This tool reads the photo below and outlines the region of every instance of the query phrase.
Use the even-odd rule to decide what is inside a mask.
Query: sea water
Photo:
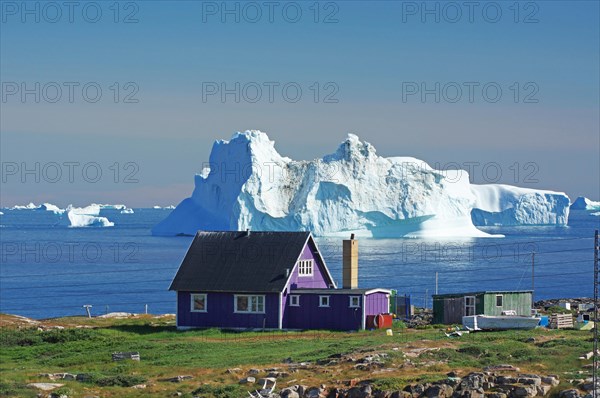
[[[0,312],[39,318],[86,314],[83,305],[92,305],[92,315],[118,311],[140,313],[146,311],[153,313],[175,313],[175,293],[167,290],[193,237],[155,237],[149,232],[153,226],[168,215],[169,209],[134,209],[134,214],[121,214],[119,210],[103,209],[100,214],[115,223],[115,227],[96,227],[70,228],[65,215],[58,215],[47,211],[2,209],[0,217]],[[593,232],[600,227],[600,218],[587,211],[571,211],[568,226],[494,227],[483,228],[486,232],[504,234],[505,238],[488,238],[445,240],[417,239],[359,239],[359,286],[365,288],[381,287],[395,290],[400,294],[409,294],[414,305],[431,307],[431,294],[491,290],[535,289],[535,299],[591,296],[593,292]],[[318,238],[317,243],[336,282],[341,285],[342,243],[340,239]]]

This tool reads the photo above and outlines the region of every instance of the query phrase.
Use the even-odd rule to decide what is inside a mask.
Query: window
[[[465,315],[468,316],[475,315],[475,296],[465,296]]]
[[[360,296],[350,296],[349,299],[350,300],[349,305],[350,308],[359,308],[360,306]]]
[[[329,307],[329,296],[319,296],[319,307]]]
[[[314,260],[311,259],[307,260],[299,260],[298,263],[298,275],[301,276],[312,276],[313,274],[313,261]]]
[[[299,300],[300,296],[298,295],[290,295],[289,297],[290,301],[289,302],[289,306],[298,307],[300,306]]]
[[[234,313],[265,313],[265,304],[264,306],[265,296],[263,295],[234,295]]]
[[[498,307],[502,307],[503,305],[503,296],[501,295],[496,295],[496,306]]]
[[[207,300],[207,295],[205,294],[191,294],[191,312],[207,312],[207,306],[206,308]]]

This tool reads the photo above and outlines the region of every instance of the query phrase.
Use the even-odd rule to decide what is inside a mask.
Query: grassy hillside
[[[369,331],[354,333],[332,332],[223,332],[216,330],[176,331],[173,317],[136,316],[123,319],[92,319],[73,317],[51,320],[36,324],[3,314],[0,318],[0,396],[35,397],[39,391],[25,386],[32,382],[52,382],[37,374],[65,372],[88,375],[88,381],[55,381],[66,384],[60,389],[72,396],[133,397],[164,397],[178,391],[190,397],[193,391],[200,396],[240,397],[248,388],[240,386],[238,382],[250,368],[288,370],[287,357],[294,362],[309,362],[313,364],[278,380],[278,388],[293,384],[339,386],[351,379],[374,380],[375,384],[388,388],[400,388],[413,381],[442,379],[449,370],[472,371],[490,365],[508,363],[519,367],[523,373],[559,374],[565,384],[567,379],[584,378],[586,374],[577,374],[587,362],[577,358],[592,349],[591,333],[587,331],[545,330],[476,333],[453,339],[446,337],[441,329],[396,329],[393,336],[386,336],[384,331]],[[359,370],[351,363],[323,366],[315,363],[337,354],[364,355],[369,352],[386,352],[385,369]],[[111,353],[119,351],[139,351],[141,361],[112,361]],[[164,380],[179,375],[191,375],[192,379],[177,383]],[[147,385],[144,389],[131,388],[137,384]],[[226,370],[240,368],[232,373]]]

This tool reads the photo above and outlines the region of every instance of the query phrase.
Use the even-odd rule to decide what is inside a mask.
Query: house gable
[[[309,237],[295,265],[291,271],[290,276],[286,285],[286,292],[296,289],[305,288],[323,288],[325,289],[334,287],[335,284],[331,277],[322,257],[318,251],[316,245],[311,237]],[[301,261],[311,261],[312,273],[309,275],[301,275],[300,264]]]

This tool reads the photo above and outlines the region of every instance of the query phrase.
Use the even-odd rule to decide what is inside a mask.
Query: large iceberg
[[[567,224],[570,199],[563,193],[533,190],[500,185],[475,186],[469,183],[469,176],[465,171],[449,172],[434,170],[424,162],[410,157],[382,157],[377,155],[374,147],[351,134],[334,153],[312,161],[295,161],[280,155],[265,133],[258,131],[235,133],[230,141],[219,140],[214,143],[208,163],[201,174],[195,176],[195,188],[192,196],[182,201],[169,216],[152,229],[154,235],[193,235],[198,230],[308,230],[319,236],[346,236],[350,233],[371,237],[485,237],[490,235],[476,228],[472,219],[472,211],[477,208],[482,212],[473,217],[478,225],[501,224],[519,225],[528,224]]]
[[[571,206],[571,209],[576,210],[600,210],[600,201],[593,201],[585,197],[581,196],[575,200]]]

